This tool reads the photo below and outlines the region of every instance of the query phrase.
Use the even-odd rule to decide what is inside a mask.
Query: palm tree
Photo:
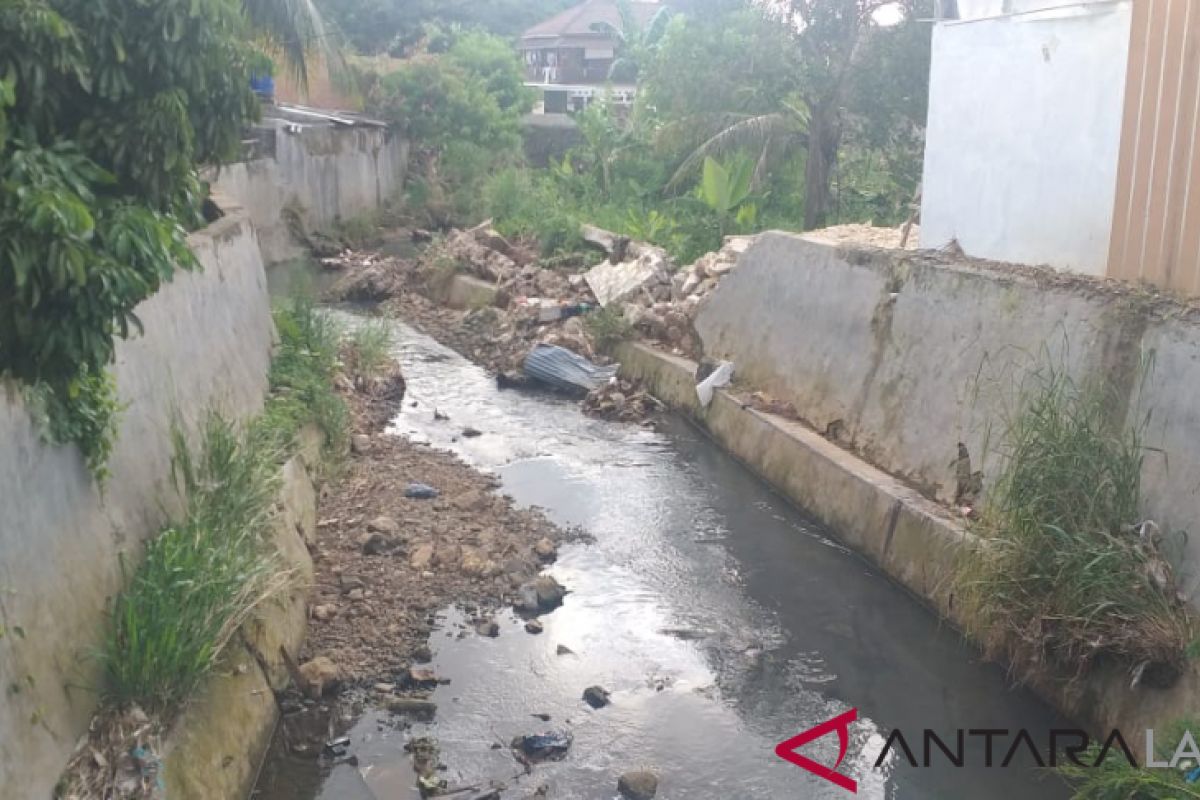
[[[632,83],[636,81],[641,66],[649,61],[664,35],[669,17],[668,9],[664,6],[656,11],[649,21],[644,25],[637,18],[630,0],[618,0],[617,6],[621,21],[620,29],[607,22],[596,22],[591,25],[592,30],[605,34],[615,42],[617,55],[610,67],[608,75],[609,80]]]
[[[833,206],[832,179],[843,134],[843,107],[849,81],[862,50],[875,24],[873,16],[887,0],[789,0],[781,23],[796,29],[796,44],[801,56],[801,93],[793,99],[782,102],[779,110],[759,115],[725,114],[714,120],[691,119],[663,130],[668,137],[688,128],[713,131],[683,162],[668,185],[671,189],[697,170],[707,156],[718,156],[735,150],[758,152],[753,178],[756,188],[764,180],[773,164],[802,148],[806,151],[804,229],[812,229],[824,225]],[[906,13],[913,13],[912,2],[902,3]]]
[[[252,30],[266,49],[281,56],[287,69],[300,88],[306,90],[310,73],[315,62],[322,62],[334,73],[343,71],[345,64],[332,29],[328,26],[312,0],[242,0],[244,10]]]

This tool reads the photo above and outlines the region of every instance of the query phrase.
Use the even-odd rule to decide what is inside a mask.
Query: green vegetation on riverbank
[[[1141,684],[1170,685],[1186,667],[1187,649],[1194,635],[1191,618],[1179,594],[1171,566],[1160,550],[1172,540],[1142,516],[1140,485],[1144,450],[1140,428],[1127,425],[1120,412],[1123,407],[1101,381],[1077,382],[1057,369],[1045,368],[1032,374],[1002,435],[1003,469],[988,493],[982,516],[972,529],[983,539],[979,548],[964,560],[958,590],[973,632],[992,654],[1012,664],[1021,673],[1038,674],[1047,668],[1082,675],[1103,658],[1114,658],[1127,665]]]
[[[348,427],[348,410],[333,386],[345,337],[332,320],[308,301],[297,299],[280,306],[274,315],[281,339],[270,375],[271,393],[262,414],[243,429],[213,413],[203,422],[193,447],[182,432],[176,430],[173,478],[186,507],[182,515],[146,546],[145,556],[129,576],[127,588],[116,598],[110,613],[110,627],[101,653],[105,678],[103,694],[113,706],[138,705],[169,718],[218,663],[232,636],[260,605],[288,587],[291,577],[268,547],[281,465],[295,452],[300,429],[314,423],[325,433],[327,452],[338,453],[344,448]]]

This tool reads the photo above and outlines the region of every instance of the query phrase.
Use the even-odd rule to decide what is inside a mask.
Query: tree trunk
[[[808,132],[805,183],[804,228],[808,230],[823,227],[833,206],[831,183],[841,136],[841,126],[836,103],[826,102],[811,106]]]

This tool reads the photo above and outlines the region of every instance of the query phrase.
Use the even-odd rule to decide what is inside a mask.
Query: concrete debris
[[[412,717],[424,721],[431,720],[436,714],[437,706],[435,702],[424,698],[412,697],[397,697],[389,700],[387,704],[388,711],[396,715]]]
[[[497,638],[500,634],[500,626],[495,620],[489,619],[476,623],[475,628],[477,634],[484,637],[491,638]]]
[[[609,259],[587,271],[585,281],[601,306],[606,307],[611,304],[620,303],[635,295],[644,293],[653,296],[653,287],[670,287],[673,265],[664,249],[641,242],[632,241],[625,237],[585,224],[580,231],[585,241],[600,245],[609,255]]]
[[[639,422],[662,410],[662,404],[630,379],[614,379],[603,386],[589,392],[582,403],[584,412],[596,417],[604,419],[631,422]]]

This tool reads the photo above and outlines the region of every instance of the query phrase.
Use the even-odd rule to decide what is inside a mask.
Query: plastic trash
[[[722,361],[712,373],[702,381],[696,385],[697,396],[702,407],[707,408],[711,402],[714,392],[718,388],[728,385],[732,379],[734,372],[734,366],[732,362]]]
[[[528,377],[554,388],[571,393],[585,393],[600,387],[617,375],[619,365],[599,366],[569,350],[555,345],[537,344],[526,356],[523,368]]]
[[[426,484],[416,482],[408,484],[405,490],[405,497],[413,499],[432,499],[439,496],[438,490]]]
[[[573,742],[571,733],[564,731],[550,731],[542,734],[534,734],[518,737],[514,742],[514,748],[519,750],[522,755],[534,762],[559,760],[565,757]]]

